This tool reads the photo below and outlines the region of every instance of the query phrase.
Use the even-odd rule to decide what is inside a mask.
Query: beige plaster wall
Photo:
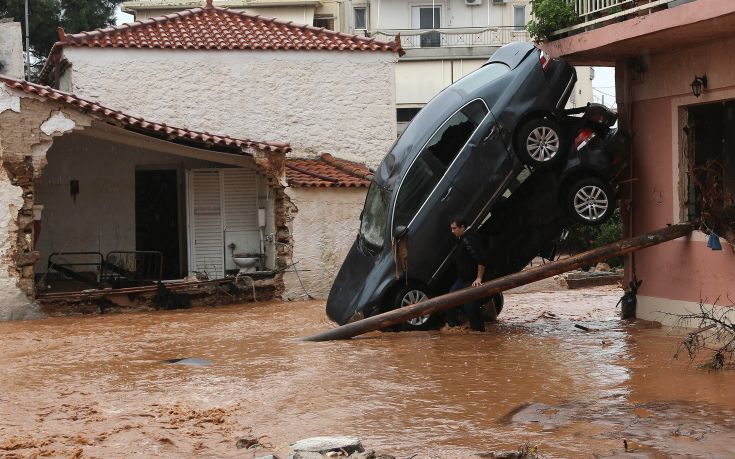
[[[285,141],[291,144],[294,156],[305,157],[328,151],[341,158],[377,165],[396,138],[394,79],[395,54],[383,52],[286,51],[229,51],[98,49],[68,47],[64,54],[72,63],[71,88],[62,88],[128,113],[186,128],[264,141]]]
[[[283,297],[287,299],[305,299],[307,295],[304,289],[312,296],[319,299],[326,299],[334,279],[356,237],[359,227],[359,216],[363,206],[367,188],[287,188],[287,193],[298,210],[293,219],[292,228],[294,247],[292,260],[299,272],[304,288],[302,288],[293,269],[289,269],[284,275],[285,292]]]

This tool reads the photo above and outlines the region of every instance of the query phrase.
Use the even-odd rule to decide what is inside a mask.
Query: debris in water
[[[292,458],[310,458],[319,455],[325,455],[331,452],[343,452],[345,456],[355,453],[361,453],[365,451],[359,439],[354,437],[342,436],[336,436],[332,437],[314,437],[301,440],[291,445],[293,453]]]
[[[236,448],[239,449],[246,449],[257,446],[261,446],[257,438],[241,438],[237,440],[236,444]]]
[[[185,358],[167,359],[163,361],[164,363],[173,364],[185,365],[196,366],[203,366],[212,365],[213,363],[212,361],[204,359],[193,357],[195,358]]]
[[[478,457],[494,459],[518,459],[525,458],[534,459],[539,457],[538,452],[538,446],[532,446],[527,442],[516,451],[492,452],[478,454]]]

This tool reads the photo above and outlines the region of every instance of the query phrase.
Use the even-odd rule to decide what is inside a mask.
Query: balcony
[[[548,38],[553,39],[597,28],[612,23],[649,14],[653,12],[660,11],[694,1],[695,0],[567,0],[567,3],[572,4],[579,18],[578,23],[556,31]]]
[[[564,58],[576,65],[597,65],[608,66],[642,56],[649,56],[686,47],[692,47],[712,42],[719,39],[725,40],[732,37],[732,32],[735,28],[735,0],[638,0],[634,2],[618,0],[617,4],[628,3],[630,8],[611,14],[607,14],[578,25],[554,33],[554,39],[541,45],[551,56]],[[633,64],[645,69],[645,62],[629,61]],[[627,20],[629,16],[636,17],[643,14],[647,17],[636,20]],[[563,33],[573,29],[581,33]]]
[[[384,41],[392,41],[399,33],[402,47],[407,51],[405,58],[458,57],[474,57],[474,55],[485,55],[485,48],[499,47],[512,42],[524,42],[531,41],[527,30],[509,26],[498,26],[496,27],[458,28],[424,29],[402,29],[376,30],[372,34],[376,39]],[[472,51],[479,51],[479,54]]]

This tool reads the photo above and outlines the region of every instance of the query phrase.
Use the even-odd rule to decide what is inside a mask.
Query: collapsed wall
[[[89,126],[90,121],[80,114],[66,111],[54,104],[48,104],[31,97],[21,97],[14,94],[4,86],[0,86],[0,160],[2,164],[0,171],[0,278],[0,320],[35,318],[41,315],[39,308],[33,304],[34,294],[34,277],[33,264],[38,260],[38,252],[33,251],[33,232],[34,180],[39,177],[46,162],[45,155],[52,142],[53,137],[62,135],[73,130]]]

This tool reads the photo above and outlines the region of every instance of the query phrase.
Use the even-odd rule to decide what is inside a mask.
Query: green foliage
[[[533,39],[537,42],[543,41],[554,31],[570,26],[579,18],[572,3],[565,0],[531,0],[532,12],[533,19],[527,25],[527,29]]]
[[[619,209],[616,209],[610,219],[602,225],[596,226],[591,226],[580,224],[575,225],[569,229],[569,235],[565,243],[566,246],[570,252],[580,252],[603,246],[618,241],[623,238],[622,224]],[[607,262],[612,266],[622,266],[623,262],[622,256]]]
[[[58,39],[56,28],[63,27],[66,33],[73,33],[92,30],[110,25],[115,23],[115,9],[123,0],[29,0],[29,34],[32,68],[34,74],[40,71],[53,45]],[[11,18],[16,21],[20,22],[25,36],[25,0],[0,0],[0,18]],[[25,49],[25,38],[22,43]]]

